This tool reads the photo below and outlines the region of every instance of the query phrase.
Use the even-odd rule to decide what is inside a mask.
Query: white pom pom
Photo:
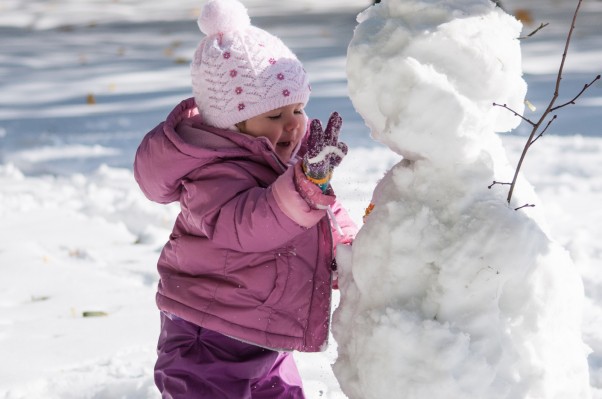
[[[205,5],[198,20],[198,24],[202,32],[207,35],[211,35],[219,33],[224,33],[244,29],[250,25],[250,19],[247,10],[243,4],[237,0],[209,0]]]

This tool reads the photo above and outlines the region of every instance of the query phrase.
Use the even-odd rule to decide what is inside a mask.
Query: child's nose
[[[298,128],[300,124],[300,121],[296,117],[295,115],[292,115],[288,116],[286,121],[285,124],[285,128],[287,131],[291,131]]]

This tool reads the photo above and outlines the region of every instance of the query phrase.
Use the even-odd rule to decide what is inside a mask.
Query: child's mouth
[[[291,144],[291,142],[290,141],[286,141],[284,142],[278,142],[277,145],[278,147],[285,148],[289,147]]]

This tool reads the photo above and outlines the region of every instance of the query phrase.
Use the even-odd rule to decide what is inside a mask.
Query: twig
[[[590,87],[598,80],[599,80],[601,76],[597,75],[590,83],[584,85],[583,89],[571,100],[561,105],[552,108],[551,110],[552,112],[556,110],[564,107],[570,104],[575,104],[575,101]]]
[[[528,35],[519,37],[518,39],[521,40],[525,39],[534,35],[539,31],[549,25],[549,23],[541,23],[540,26],[530,33]]]
[[[548,129],[551,124],[557,117],[557,115],[553,115],[552,119],[548,121],[547,125],[539,135],[529,143],[528,144],[529,147],[533,144],[540,138],[541,138]]]
[[[533,204],[526,204],[522,206],[514,209],[515,211],[528,207],[535,207],[535,205]]]
[[[488,186],[488,189],[490,189],[495,185],[509,185],[512,183],[503,182],[499,182],[494,180],[491,185]]]
[[[511,202],[512,197],[519,173],[527,153],[532,144],[545,132],[555,118],[548,122],[543,132],[535,139],[534,138],[537,132],[550,113],[554,109],[554,105],[559,95],[559,90],[569,46],[575,26],[576,20],[582,1],[583,0],[579,0],[573,16],[572,22],[567,37],[557,77],[553,96],[548,106],[539,119],[535,124],[532,124],[533,128],[525,145],[522,152],[511,183],[507,198],[507,203]],[[583,91],[590,86],[586,86]],[[577,97],[582,94],[580,93]],[[516,209],[521,209],[521,207]]]
[[[533,126],[535,126],[535,123],[530,120],[509,107],[505,104],[498,104],[494,102],[493,105],[494,106],[498,106],[506,109],[513,113],[514,115],[519,117],[525,121],[526,122]]]

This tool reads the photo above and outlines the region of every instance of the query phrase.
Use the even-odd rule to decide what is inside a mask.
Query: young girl
[[[155,381],[164,398],[303,398],[302,383],[290,351],[321,351],[327,343],[335,244],[352,242],[356,228],[337,202],[328,183],[333,168],[339,164],[348,148],[337,141],[341,120],[335,112],[324,131],[319,121],[312,121],[308,130],[304,107],[309,98],[310,88],[305,71],[295,55],[277,38],[250,24],[246,9],[236,0],[210,0],[202,10],[198,25],[206,36],[200,43],[191,66],[194,97],[179,104],[163,122],[145,136],[136,154],[135,177],[147,198],[160,203],[180,202],[181,211],[158,261],[160,279],[156,300],[162,316],[155,375]]]

